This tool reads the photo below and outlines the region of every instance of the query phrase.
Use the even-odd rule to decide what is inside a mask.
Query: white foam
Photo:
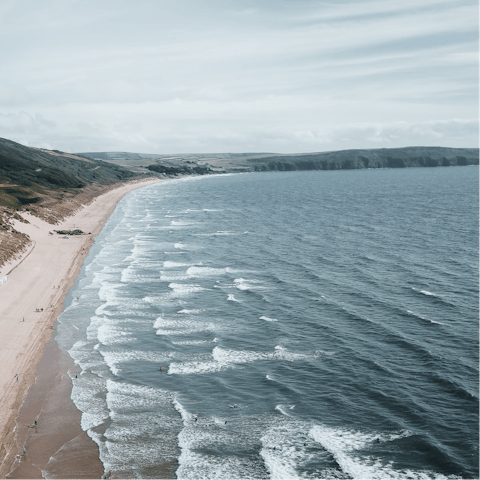
[[[184,423],[188,423],[195,420],[195,416],[186,410],[176,397],[175,397],[173,401],[173,404],[175,408],[180,414]]]
[[[425,290],[420,290],[420,294],[421,293],[425,295],[432,296],[437,296],[433,293]]]
[[[167,286],[173,290],[172,295],[178,297],[189,295],[189,294],[207,290],[199,285],[193,284],[187,284],[171,283]]]
[[[224,349],[218,346],[214,348],[210,357],[206,359],[200,358],[196,361],[192,361],[177,363],[171,363],[167,374],[198,374],[213,373],[231,368],[235,368],[236,365],[246,364],[262,360],[283,360],[293,362],[299,360],[303,360],[319,356],[322,352],[316,352],[312,354],[307,354],[291,352],[284,348],[279,346],[275,347],[275,352],[269,352],[241,351]]]
[[[211,323],[200,322],[190,319],[165,319],[159,316],[154,323],[154,327],[157,335],[164,335],[168,336],[173,335],[185,335],[199,332],[212,331],[216,327]]]
[[[211,276],[222,275],[226,273],[226,269],[224,268],[219,268],[203,267],[193,266],[189,268],[188,267],[186,274],[191,277],[200,277]]]
[[[169,355],[165,353],[160,353],[148,351],[139,351],[117,350],[108,350],[98,349],[104,358],[105,362],[108,366],[113,375],[118,375],[121,370],[119,366],[123,363],[131,363],[136,361],[143,362],[147,362],[162,363],[170,361]]]
[[[248,290],[254,290],[265,289],[265,287],[257,285],[259,282],[256,280],[248,280],[241,278],[237,278],[239,279],[234,279],[234,283],[236,288],[243,291]]]
[[[175,243],[174,246],[174,248],[183,250],[187,249],[188,246],[186,244],[180,243]]]
[[[286,424],[278,427],[270,427],[261,438],[262,447],[260,454],[263,459],[265,466],[270,474],[270,478],[277,480],[300,479],[301,477],[297,471],[298,465],[305,457],[305,453],[304,449],[299,447],[300,442],[296,441],[299,433],[298,428],[295,424]]]
[[[176,479],[214,479],[263,478],[264,468],[259,459],[249,455],[236,455],[227,453],[223,455],[213,455],[208,451],[226,446],[229,450],[233,444],[241,450],[252,450],[259,441],[262,418],[248,418],[244,428],[235,428],[235,424],[230,423],[225,426],[225,418],[214,417],[199,417],[187,411],[177,399],[173,404],[182,417],[184,427],[178,436],[178,443],[181,449],[181,454],[178,459],[179,466],[176,472]]]
[[[71,397],[77,408],[82,411],[81,422],[81,426],[82,430],[86,431],[103,423],[109,417],[109,413],[101,394],[105,393],[105,384],[103,379],[95,375],[85,376],[81,375],[73,381]]]
[[[233,294],[229,294],[227,298],[228,301],[231,301],[241,303],[241,301],[237,300]]]
[[[168,282],[175,282],[189,279],[190,277],[182,272],[178,273],[174,271],[170,271],[166,272],[161,271],[160,278],[161,281]]]
[[[374,456],[359,454],[360,450],[364,451],[378,442],[388,442],[411,435],[412,433],[406,430],[394,433],[366,433],[352,430],[316,425],[310,429],[309,436],[332,454],[342,471],[355,479],[400,479],[404,478],[413,479],[426,479],[431,478],[447,480],[447,477],[437,473],[425,471],[415,471],[407,469],[401,470],[395,470],[392,462],[383,462]]]
[[[108,391],[106,399],[110,412],[111,422],[104,434],[105,442],[97,438],[100,448],[100,457],[106,470],[121,472],[131,478],[143,478],[144,469],[150,470],[161,463],[174,461],[177,457],[176,436],[182,428],[182,423],[172,405],[173,399],[172,393],[154,388],[107,380]],[[161,441],[163,445],[161,449],[157,448]],[[160,430],[157,425],[163,426]]]
[[[274,318],[270,318],[265,316],[258,317],[260,318],[258,319],[263,320],[271,322],[277,322],[278,320]]]
[[[408,313],[411,315],[434,324],[444,325],[443,323],[439,322],[429,319],[426,318],[417,313],[414,312],[410,310],[407,310],[407,314]]]
[[[213,343],[213,340],[197,340],[199,341],[193,340],[186,341],[188,340],[184,341],[172,341],[172,344],[181,345],[199,345],[204,344]]]
[[[276,406],[275,409],[276,410],[280,411],[282,414],[288,417],[290,417],[293,415],[287,411],[293,409],[293,405],[286,405],[280,404]]]
[[[114,325],[108,322],[101,324],[97,331],[97,337],[100,342],[104,345],[123,344],[131,342],[137,340],[130,333],[117,325]]]
[[[185,362],[179,363],[171,362],[167,373],[168,375],[177,374],[187,375],[192,374],[200,374],[213,373],[221,371],[229,368],[228,365],[223,365],[215,361],[194,361],[190,362]]]
[[[200,313],[204,311],[204,309],[183,309],[176,312],[179,314],[196,314]]]
[[[164,261],[163,264],[163,268],[170,268],[187,267],[191,266],[191,264],[178,262],[170,261]]]
[[[193,225],[193,223],[182,221],[184,220],[172,220],[170,224],[173,226],[186,226]]]
[[[438,297],[438,295],[434,293],[427,290],[423,290],[412,287],[412,291],[413,290],[424,295],[429,296]]]

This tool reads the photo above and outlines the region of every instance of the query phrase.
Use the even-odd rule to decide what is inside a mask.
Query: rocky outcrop
[[[170,176],[193,174],[202,175],[213,173],[212,168],[207,164],[202,164],[200,165],[193,162],[186,162],[184,163],[180,163],[176,165],[171,163],[167,164],[158,164],[150,165],[147,167],[150,171],[164,174]]]
[[[72,236],[77,235],[84,235],[84,233],[83,231],[79,229],[74,229],[76,230],[53,230],[59,235],[68,235]]]

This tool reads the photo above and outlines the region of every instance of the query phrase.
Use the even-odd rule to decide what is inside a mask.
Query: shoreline
[[[29,412],[25,418],[42,409],[42,405],[28,400],[28,392],[33,386],[38,389],[37,374],[52,378],[46,381],[65,396],[65,383],[71,384],[70,377],[65,375],[69,368],[64,369],[68,363],[52,340],[53,325],[62,311],[65,298],[74,284],[90,247],[119,202],[125,194],[137,188],[162,181],[156,178],[126,183],[97,197],[88,205],[58,225],[52,225],[28,214],[21,215],[31,223],[17,222],[14,228],[29,235],[36,247],[25,254],[10,274],[7,282],[0,286],[0,327],[2,334],[0,341],[0,425],[0,477],[4,478],[21,463],[15,460],[27,459],[23,455],[23,445],[17,443],[28,439],[29,428],[25,435],[21,429],[22,413]],[[59,235],[48,234],[54,229],[67,229],[79,228],[87,234],[79,236],[70,236],[68,240]],[[23,475],[30,479],[34,470],[26,470]],[[98,446],[85,435],[86,439],[97,448],[97,461],[101,463],[98,457]],[[61,365],[60,371],[51,367],[52,362],[57,367]],[[41,468],[36,465],[36,470],[41,478]],[[44,357],[48,367],[41,365]],[[80,472],[73,472],[76,479]],[[50,396],[48,388],[44,396]],[[25,402],[26,410],[21,412]],[[68,396],[71,406],[76,409]],[[37,416],[33,415],[32,424]],[[80,429],[79,421],[76,428]]]

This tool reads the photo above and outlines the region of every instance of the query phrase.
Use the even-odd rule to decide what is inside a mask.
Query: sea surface
[[[129,193],[120,203],[94,244],[58,323],[56,341],[78,364],[78,379],[72,370],[72,398],[82,413],[82,427],[98,443],[105,470],[119,477],[205,479],[275,478],[434,479],[478,477],[479,362],[478,353],[478,167],[451,167],[379,170],[275,172],[184,178],[147,186]]]

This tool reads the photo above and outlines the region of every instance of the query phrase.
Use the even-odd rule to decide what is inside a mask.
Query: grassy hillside
[[[127,180],[134,176],[131,171],[116,165],[96,160],[87,159],[57,151],[51,151],[28,147],[9,140],[0,138],[0,206],[16,209],[20,209],[27,205],[40,203],[49,196],[53,195],[61,200],[66,193],[75,194],[81,189],[91,185],[104,186]]]
[[[24,221],[18,212],[27,211],[52,224],[57,223],[91,201],[96,196],[113,187],[116,183],[134,178],[135,174],[129,170],[113,164],[97,160],[88,159],[57,151],[51,151],[28,147],[9,140],[0,138],[0,266],[22,254],[30,243],[30,238],[14,229],[14,221]]]

